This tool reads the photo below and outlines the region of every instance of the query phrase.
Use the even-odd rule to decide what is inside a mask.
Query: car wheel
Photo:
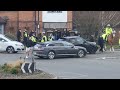
[[[86,55],[85,51],[81,49],[82,50],[79,50],[77,55],[78,55],[79,58],[81,58],[85,56]]]
[[[8,46],[10,47],[7,47],[6,51],[9,53],[14,53],[14,48],[12,46]]]
[[[48,58],[50,59],[54,59],[55,57],[55,52],[53,51],[49,51],[48,54]]]

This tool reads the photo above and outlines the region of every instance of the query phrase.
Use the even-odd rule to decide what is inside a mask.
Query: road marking
[[[104,60],[107,59],[117,59],[117,57],[102,57],[98,58],[95,59],[102,59]]]

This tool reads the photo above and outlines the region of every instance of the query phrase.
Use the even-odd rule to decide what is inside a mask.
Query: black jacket
[[[20,38],[21,36],[21,32],[19,31],[17,31],[17,37]]]
[[[99,37],[98,40],[98,45],[103,45],[104,43],[104,41],[102,37]]]

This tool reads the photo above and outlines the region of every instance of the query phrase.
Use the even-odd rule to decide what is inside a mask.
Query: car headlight
[[[19,44],[14,44],[17,46],[22,46]]]

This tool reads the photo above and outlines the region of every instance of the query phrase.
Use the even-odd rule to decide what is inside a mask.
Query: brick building
[[[26,27],[29,31],[29,33],[32,29],[38,31],[38,33],[45,31],[45,32],[48,31],[52,31],[56,29],[57,30],[64,30],[64,29],[68,30],[72,30],[72,11],[65,11],[67,12],[66,16],[67,14],[67,21],[65,22],[53,22],[47,21],[49,22],[43,22],[43,12],[45,11],[39,11],[39,14],[38,11],[0,11],[0,33],[4,34],[9,33],[11,33],[15,35],[18,28],[21,28],[22,30]],[[55,13],[53,10],[52,13],[54,12]],[[48,12],[50,13],[49,10]],[[38,21],[39,19],[39,23]]]

